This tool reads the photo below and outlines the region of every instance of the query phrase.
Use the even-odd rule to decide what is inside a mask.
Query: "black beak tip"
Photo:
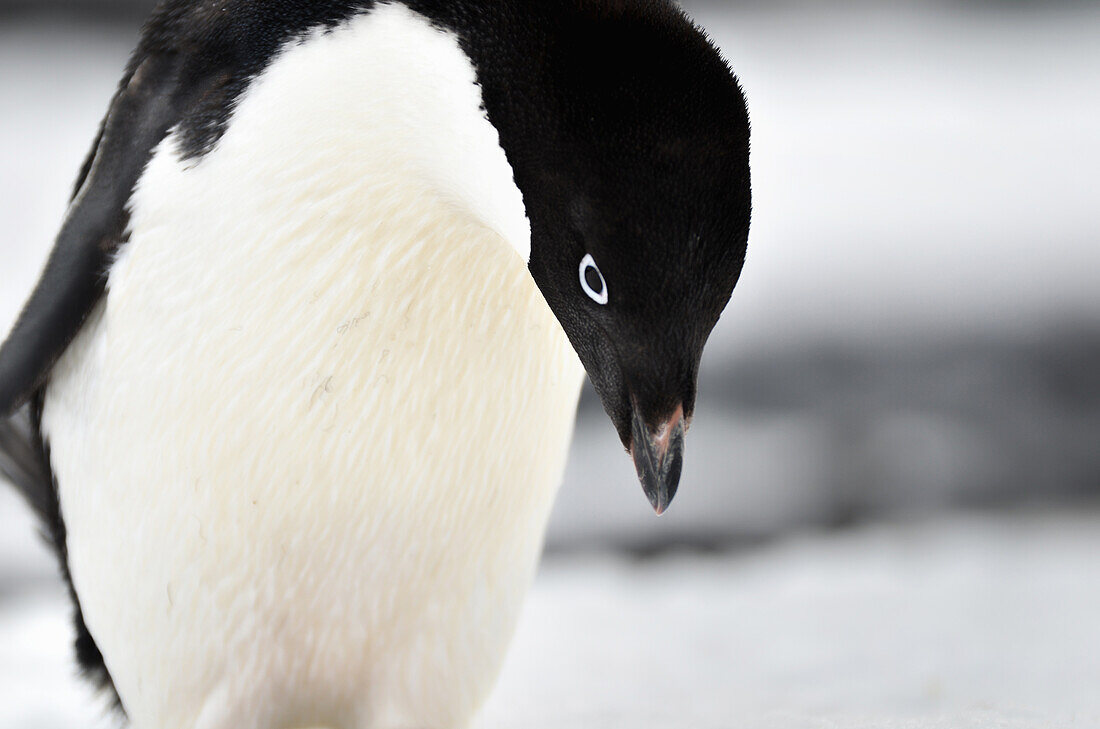
[[[657,516],[663,516],[670,506],[677,493],[682,465],[682,451],[678,451],[675,455],[675,461],[667,474],[662,477],[658,477],[655,481],[643,482],[643,488]]]
[[[671,425],[671,432],[663,439],[652,437],[639,416],[635,416],[633,431],[633,442],[631,450],[635,466],[644,491],[656,514],[660,517],[667,511],[677,493],[682,470],[683,458],[684,425],[681,419]]]

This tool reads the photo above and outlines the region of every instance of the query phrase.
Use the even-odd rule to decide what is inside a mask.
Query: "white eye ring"
[[[582,259],[579,269],[579,276],[581,287],[590,298],[598,304],[606,306],[609,300],[607,284],[603,276],[590,253]],[[599,289],[598,291],[591,286],[586,275],[589,270],[593,271],[599,279]]]

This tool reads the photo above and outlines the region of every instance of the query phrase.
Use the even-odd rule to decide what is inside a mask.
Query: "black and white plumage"
[[[702,348],[741,274],[749,221],[748,123],[741,91],[722,58],[675,6],[663,0],[408,0],[396,3],[271,0],[167,0],[154,12],[106,117],[43,277],[0,352],[0,466],[47,521],[76,601],[80,660],[110,683],[137,727],[459,727],[469,720],[493,683],[533,571],[564,462],[582,374],[587,370],[658,512],[674,497]]]

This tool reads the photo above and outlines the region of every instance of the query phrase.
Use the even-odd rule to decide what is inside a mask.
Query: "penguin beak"
[[[636,402],[633,409],[631,454],[644,491],[658,516],[664,515],[676,494],[682,470],[684,437],[686,425],[681,404],[668,419],[664,421],[654,430],[647,426]]]

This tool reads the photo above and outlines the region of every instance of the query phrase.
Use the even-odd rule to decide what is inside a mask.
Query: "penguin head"
[[[577,6],[585,17],[562,21],[555,41],[533,51],[526,71],[529,86],[500,95],[486,88],[487,111],[494,115],[531,223],[530,272],[578,354],[624,446],[630,451],[646,494],[659,515],[667,509],[678,488],[685,435],[695,409],[698,366],[706,342],[732,294],[744,263],[750,216],[749,123],[743,94],[728,65],[703,34],[672,4],[605,2]]]

